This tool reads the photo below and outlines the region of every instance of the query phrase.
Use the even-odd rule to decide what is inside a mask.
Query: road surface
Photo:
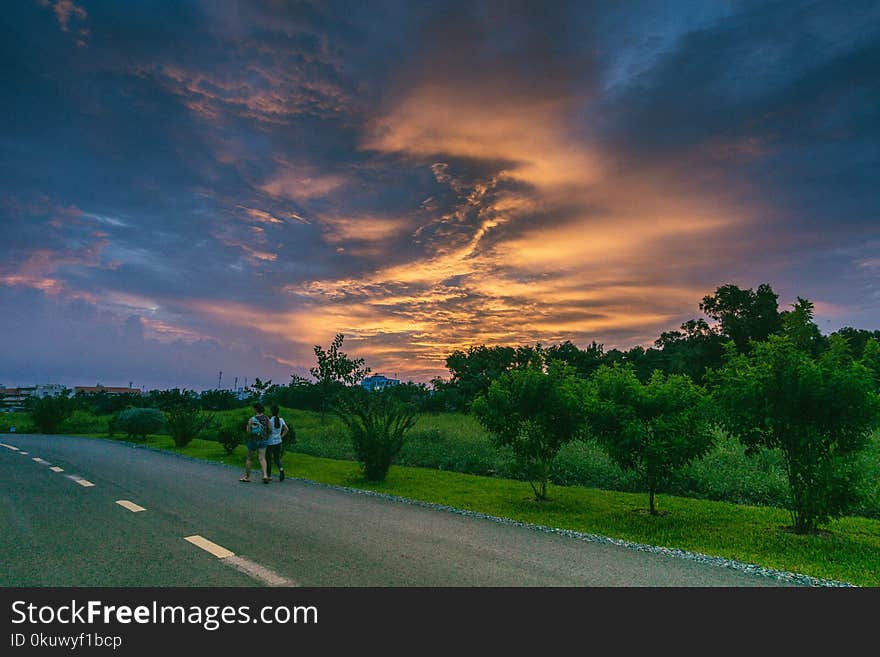
[[[263,485],[257,475],[250,484],[238,483],[239,471],[220,464],[196,461],[104,440],[75,437],[6,434],[1,437],[0,466],[0,586],[430,586],[785,586],[784,581],[691,560],[573,538],[310,484],[294,479]]]

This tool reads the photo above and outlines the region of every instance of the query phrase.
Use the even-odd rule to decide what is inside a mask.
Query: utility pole
[[[218,390],[221,389],[222,373],[222,371],[220,371],[218,377]]]
[[[234,379],[234,383],[233,390],[236,391],[238,390],[237,381],[238,381],[238,377],[236,376]]]

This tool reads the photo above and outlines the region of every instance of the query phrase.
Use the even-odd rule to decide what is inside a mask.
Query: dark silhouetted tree
[[[748,352],[750,340],[763,341],[770,335],[778,332],[781,328],[781,319],[778,307],[778,297],[768,284],[760,284],[756,290],[739,288],[731,283],[717,288],[714,294],[705,296],[700,304],[700,310],[714,320],[720,323],[722,335],[735,343],[738,352],[743,353]]]
[[[337,334],[327,350],[318,345],[313,346],[317,362],[315,367],[310,368],[310,372],[316,380],[321,392],[321,423],[325,420],[326,410],[330,408],[336,395],[342,387],[355,385],[371,372],[370,368],[364,366],[364,358],[351,359],[342,349],[344,338],[344,334]]]

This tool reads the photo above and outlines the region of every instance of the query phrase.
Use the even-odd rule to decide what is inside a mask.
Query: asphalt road
[[[249,485],[237,482],[241,472],[223,465],[191,460],[103,440],[73,437],[2,435],[0,441],[21,451],[0,447],[0,586],[472,586],[781,586],[778,580],[685,559],[602,544],[308,484],[294,479],[263,485],[256,476]],[[210,552],[185,539],[197,535],[226,551]],[[146,509],[136,513],[116,503],[123,499]],[[95,485],[83,486],[75,477]]]

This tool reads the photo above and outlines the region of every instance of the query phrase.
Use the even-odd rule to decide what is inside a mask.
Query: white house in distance
[[[388,378],[381,374],[374,374],[364,379],[361,383],[362,387],[368,390],[382,390],[389,386],[400,385],[400,380],[398,379]]]
[[[66,388],[59,384],[39,384],[34,386],[14,388],[5,388],[0,385],[0,410],[9,411],[14,411],[21,410],[24,406],[27,399],[34,398],[55,397],[64,393]]]

